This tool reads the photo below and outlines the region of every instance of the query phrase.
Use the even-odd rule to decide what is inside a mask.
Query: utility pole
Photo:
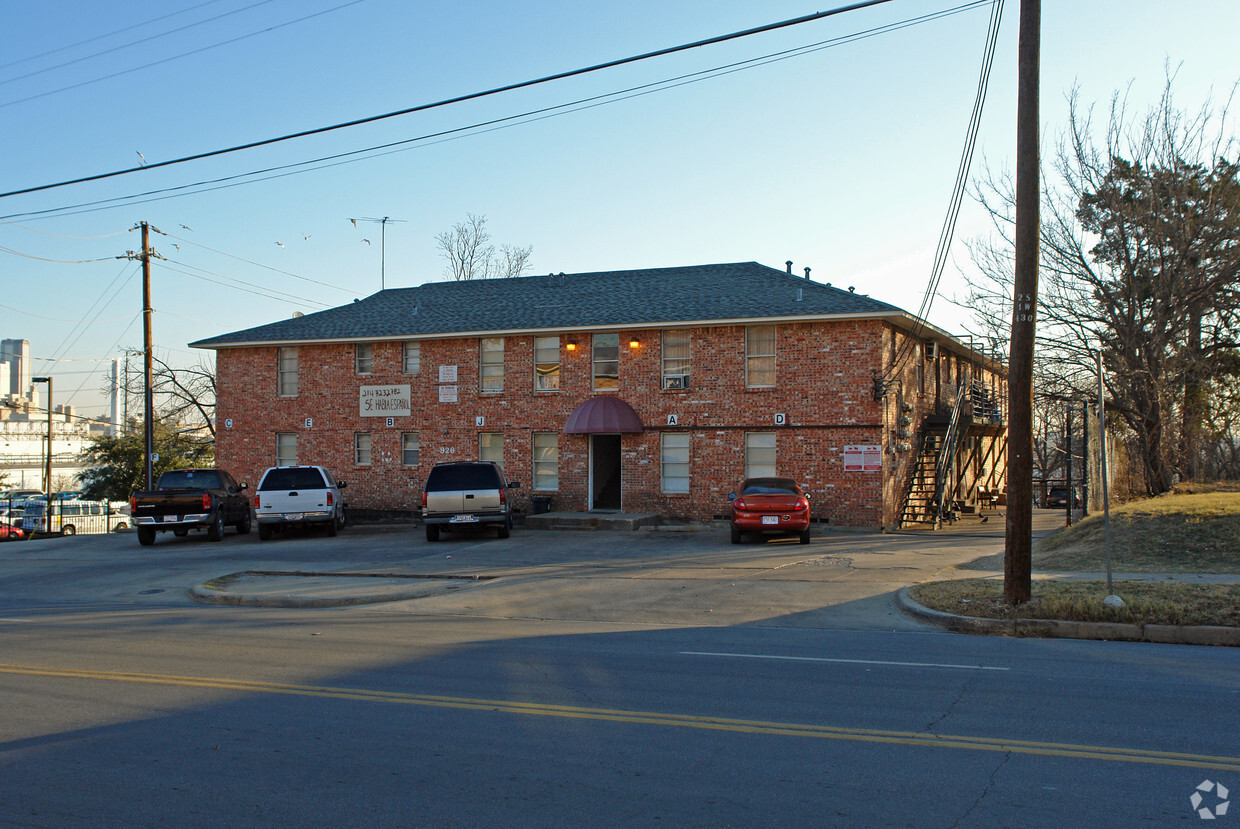
[[[381,225],[381,290],[385,288],[385,232],[386,224],[390,222],[399,222],[404,223],[406,220],[393,219],[385,216],[381,218],[361,217],[348,219],[356,226],[356,221],[364,221],[378,223]]]
[[[1018,54],[1018,80],[1014,299],[1012,312],[1009,369],[1008,486],[1009,497],[1005,534],[1004,592],[1008,604],[1019,605],[1031,599],[1032,493],[1032,370],[1037,298],[1039,248],[1039,118],[1040,0],[1021,0]]]
[[[1072,402],[1070,398],[1065,398],[1065,430],[1066,444],[1065,461],[1066,465],[1065,478],[1067,497],[1066,502],[1066,526],[1072,526],[1073,506],[1075,491],[1073,472],[1073,455],[1072,428],[1073,424],[1072,409]]]

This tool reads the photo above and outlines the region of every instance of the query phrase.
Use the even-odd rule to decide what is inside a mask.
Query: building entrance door
[[[617,434],[595,434],[591,436],[590,451],[590,509],[620,511],[621,507],[621,436]]]

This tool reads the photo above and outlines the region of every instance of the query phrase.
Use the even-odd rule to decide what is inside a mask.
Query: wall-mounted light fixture
[[[569,341],[566,345],[566,350],[571,352],[577,350],[577,345],[574,341]]]
[[[636,348],[640,347],[640,341],[636,337],[630,338],[629,344],[630,348]]]

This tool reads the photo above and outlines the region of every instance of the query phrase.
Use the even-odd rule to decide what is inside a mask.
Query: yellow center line
[[[1127,748],[956,735],[837,727],[832,726],[636,711],[527,702],[417,694],[350,688],[202,677],[64,669],[0,664],[0,674],[22,675],[301,696],[468,710],[479,710],[512,714],[699,729],[776,736],[825,739],[986,751],[1077,759],[1088,759],[1240,772],[1240,757],[1217,756]]]

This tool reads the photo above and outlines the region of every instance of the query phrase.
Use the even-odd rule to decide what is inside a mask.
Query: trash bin
[[[542,496],[536,496],[531,499],[532,505],[532,514],[541,514],[550,512],[551,506],[551,501],[550,497]]]

